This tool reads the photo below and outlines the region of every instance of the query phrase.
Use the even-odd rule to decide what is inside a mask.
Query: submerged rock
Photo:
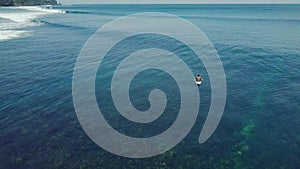
[[[244,125],[244,127],[240,132],[240,134],[246,137],[249,137],[252,133],[255,127],[255,124],[251,119],[245,127]]]

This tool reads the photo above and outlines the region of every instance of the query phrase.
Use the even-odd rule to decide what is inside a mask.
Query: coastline
[[[28,0],[25,2],[19,2],[19,0],[15,0],[3,1],[0,0],[0,7],[10,7],[27,6],[34,6],[51,5],[61,5],[61,3],[55,0],[42,0],[44,1],[32,0],[33,1]]]

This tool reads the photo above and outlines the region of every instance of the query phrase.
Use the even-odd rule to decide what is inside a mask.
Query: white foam
[[[52,9],[47,9],[40,6],[19,6],[18,8],[27,10],[31,11],[35,11],[49,13],[64,13],[66,12],[62,10]]]
[[[0,25],[0,41],[8,40],[17,38],[26,37],[31,34],[27,31],[21,29],[28,27],[38,26],[42,24],[37,22],[33,22],[31,21],[42,16],[43,15],[57,13],[64,13],[64,11],[53,9],[45,9],[41,7],[37,6],[22,6],[20,7],[5,7],[10,10],[1,10],[0,13],[0,19],[5,19],[8,21],[2,22],[1,20]]]
[[[15,30],[1,30],[0,33],[0,41],[4,41],[8,40],[13,39],[24,37],[30,36],[30,32],[29,31]]]
[[[33,19],[38,17],[38,16],[42,14],[38,13],[27,12],[17,13],[4,13],[0,12],[0,17],[6,19],[16,22],[22,23],[23,22],[29,22]]]

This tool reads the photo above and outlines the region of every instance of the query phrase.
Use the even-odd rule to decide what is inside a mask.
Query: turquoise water
[[[54,7],[58,11],[54,12],[12,8],[0,8],[0,131],[0,168],[196,168],[209,169],[213,168],[248,169],[256,168],[267,169],[275,168],[296,169],[300,168],[300,109],[299,105],[300,87],[300,5],[78,5]],[[116,156],[98,147],[84,132],[77,119],[72,100],[72,77],[76,58],[87,39],[100,27],[118,17],[138,12],[150,12],[165,12],[179,16],[193,23],[205,33],[215,46],[225,69],[227,84],[227,102],[221,123],[211,138],[203,144],[198,144],[198,137],[210,105],[210,84],[206,80],[201,86],[201,107],[198,118],[192,130],[182,142],[164,154],[144,159],[132,159]],[[173,85],[174,79],[162,72],[153,70],[139,74],[133,81],[131,89],[133,105],[142,110],[149,108],[148,95],[153,88],[160,88],[165,92],[170,101],[165,113],[156,121],[147,125],[143,125],[127,121],[117,113],[107,93],[111,88],[102,85],[109,82],[109,78],[96,80],[97,99],[108,100],[102,106],[108,123],[122,133],[137,137],[149,137],[162,132],[172,124],[178,112],[179,94],[178,87]],[[190,61],[192,72],[200,71],[204,79],[209,79],[203,65]],[[98,72],[99,77],[106,73],[111,75],[113,71],[107,67],[106,72]],[[140,79],[145,76],[149,77],[142,85]],[[114,66],[118,61],[110,60]]]

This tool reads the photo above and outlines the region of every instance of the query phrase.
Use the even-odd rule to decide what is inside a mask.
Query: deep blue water
[[[300,168],[300,77],[300,5],[75,5],[54,7],[67,13],[50,13],[39,15],[30,10],[0,8],[0,36],[4,37],[6,30],[13,34],[17,31],[26,31],[17,36],[0,41],[0,168],[173,168],[190,168],[271,169],[275,168],[296,169]],[[144,159],[130,159],[114,155],[97,146],[84,132],[77,119],[72,100],[72,77],[76,59],[85,42],[97,29],[116,18],[137,12],[165,12],[187,19],[203,31],[213,43],[223,64],[226,75],[227,87],[227,99],[223,117],[219,126],[211,138],[203,144],[198,144],[198,137],[210,105],[211,91],[209,80],[201,84],[201,109],[193,129],[182,142],[164,154]],[[178,112],[179,95],[177,86],[173,85],[174,79],[162,72],[153,70],[139,74],[133,81],[131,89],[132,104],[141,110],[149,109],[148,94],[154,88],[161,88],[171,100],[166,111],[158,120],[148,125],[142,125],[126,121],[116,111],[107,93],[111,88],[96,84],[97,97],[108,101],[102,105],[106,113],[105,117],[111,125],[122,133],[137,137],[146,137],[155,135],[170,127]],[[202,64],[196,63],[190,67],[194,73],[200,70],[204,79],[208,79],[207,73]],[[103,77],[105,73],[112,74],[114,70],[108,69],[104,72],[98,71],[98,77]],[[28,16],[29,20],[13,21],[18,14],[24,18]],[[98,79],[95,84],[108,83],[109,79]],[[140,79],[146,76],[149,77],[142,84]],[[110,60],[113,66],[118,60]]]

